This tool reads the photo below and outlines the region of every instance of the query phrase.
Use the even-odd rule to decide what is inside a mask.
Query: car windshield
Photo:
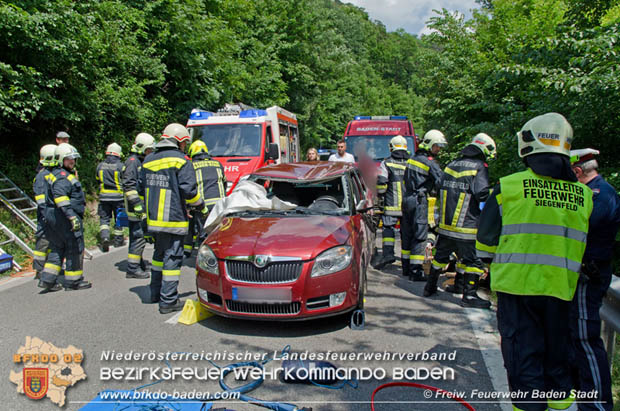
[[[309,214],[336,215],[349,215],[351,210],[350,205],[352,202],[349,195],[349,190],[347,180],[344,175],[336,178],[317,181],[285,180],[269,180],[262,176],[257,176],[251,175],[249,179],[265,187],[269,198],[277,197],[281,200],[293,203],[297,205],[296,209],[288,211],[254,211],[251,213],[266,214],[300,215]]]
[[[359,154],[364,152],[371,158],[376,161],[380,161],[386,158],[390,157],[389,143],[394,136],[379,135],[381,136],[350,136],[346,138],[347,147],[346,151],[354,155],[356,160],[359,161]],[[413,136],[406,136],[408,151],[412,153],[415,146]]]
[[[202,140],[207,145],[210,155],[214,157],[253,157],[260,156],[261,138],[262,124],[212,124],[208,125],[190,127],[189,130],[193,140]]]

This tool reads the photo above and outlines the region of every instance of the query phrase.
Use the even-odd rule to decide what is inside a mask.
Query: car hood
[[[264,218],[228,217],[223,219],[216,229],[208,236],[206,241],[219,259],[231,256],[270,255],[276,256],[299,257],[304,260],[314,259],[320,252],[332,247],[344,244],[350,236],[352,228],[350,217],[346,216],[291,216],[285,217]]]

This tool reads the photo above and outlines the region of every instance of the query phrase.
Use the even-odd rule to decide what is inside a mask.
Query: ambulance
[[[227,104],[216,113],[199,109],[192,110],[187,125],[189,131],[193,141],[202,140],[207,145],[210,155],[223,165],[227,181],[227,195],[231,192],[241,178],[266,165],[300,161],[300,142],[298,122],[295,114],[277,106],[273,106],[266,109],[259,109],[240,104]]]

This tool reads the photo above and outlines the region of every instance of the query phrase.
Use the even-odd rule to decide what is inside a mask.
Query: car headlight
[[[347,245],[342,245],[327,250],[321,253],[315,260],[311,274],[311,277],[317,277],[341,271],[351,264],[352,256],[352,247]]]
[[[199,249],[197,257],[197,265],[202,269],[210,273],[217,274],[219,275],[219,271],[218,262],[217,258],[214,253],[208,245],[202,245]]]

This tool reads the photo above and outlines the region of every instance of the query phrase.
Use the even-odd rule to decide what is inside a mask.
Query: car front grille
[[[252,262],[246,261],[241,261],[227,260],[226,265],[227,273],[230,279],[238,281],[250,283],[271,284],[284,283],[296,281],[301,274],[303,262],[299,261],[279,262],[270,263],[266,267],[260,268],[256,267]]]
[[[241,302],[230,300],[226,300],[227,309],[232,312],[254,314],[285,315],[294,315],[300,313],[301,304],[300,302],[284,303],[253,303]]]

